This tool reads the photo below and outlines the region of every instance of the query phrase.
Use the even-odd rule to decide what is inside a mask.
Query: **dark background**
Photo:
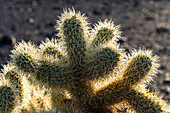
[[[12,50],[16,42],[20,42],[22,40],[28,41],[30,40],[37,45],[43,40],[47,37],[50,38],[55,37],[56,32],[54,28],[55,22],[59,15],[63,12],[63,8],[70,8],[74,7],[75,9],[80,11],[88,16],[89,20],[92,24],[97,23],[98,20],[111,19],[115,22],[116,25],[121,24],[121,29],[123,32],[122,36],[124,40],[120,40],[121,47],[125,49],[127,53],[128,51],[134,49],[138,49],[142,47],[153,50],[153,53],[159,56],[159,64],[160,62],[159,72],[153,82],[148,86],[152,90],[156,91],[159,95],[163,96],[163,100],[164,99],[170,103],[170,40],[170,0],[0,0],[0,64],[5,64],[9,58],[10,50]]]

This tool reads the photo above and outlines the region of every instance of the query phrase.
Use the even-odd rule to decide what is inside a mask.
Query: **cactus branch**
[[[163,106],[159,103],[153,102],[155,101],[150,98],[149,99],[147,94],[147,96],[135,90],[131,90],[125,97],[125,98],[136,111],[138,113],[152,113],[150,112],[154,113],[158,113],[165,112],[161,109],[163,108],[160,106]]]

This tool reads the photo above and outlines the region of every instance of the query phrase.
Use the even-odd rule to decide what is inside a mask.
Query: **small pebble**
[[[32,18],[30,18],[29,21],[29,23],[33,24],[34,23],[34,19]]]

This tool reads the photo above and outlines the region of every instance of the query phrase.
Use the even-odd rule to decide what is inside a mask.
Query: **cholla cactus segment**
[[[146,85],[144,84],[139,84],[137,87],[132,90],[128,92],[127,97],[126,95],[125,99],[130,105],[137,113],[149,112],[160,113],[169,113],[170,111],[170,106],[161,98],[163,97],[158,97],[156,93],[154,92],[150,92],[150,90],[146,89]],[[135,102],[133,102],[133,101],[135,97],[139,102]],[[139,110],[138,106],[138,105],[140,101],[140,108]],[[132,96],[133,94],[133,97],[130,97],[130,95]],[[137,105],[135,105],[136,103]]]
[[[152,98],[155,96],[151,94],[145,95],[141,93],[134,90],[130,90],[132,91],[129,91],[125,98],[130,104],[137,112],[138,113],[146,113],[144,112],[149,113],[156,113],[167,112],[162,109],[162,105],[158,102],[157,104],[155,101],[156,100],[159,98],[155,99],[157,98]],[[161,101],[161,100],[162,99],[158,100]]]
[[[65,12],[60,15],[62,16],[59,16],[59,20],[56,20],[57,24],[55,27],[57,31],[58,30],[59,31],[58,36],[62,38],[62,40],[65,40],[66,36],[65,38],[64,31],[64,23],[67,22],[68,22],[68,20],[72,21],[74,23],[75,20],[75,23],[78,23],[75,25],[78,25],[76,28],[78,28],[78,26],[79,26],[80,29],[78,30],[82,29],[82,32],[81,32],[83,35],[84,40],[87,41],[88,41],[89,31],[90,28],[88,26],[89,24],[86,16],[84,15],[86,14],[81,14],[80,12],[76,12],[74,9],[74,8],[70,9],[67,10],[66,8],[64,11]]]
[[[113,31],[109,30],[111,29],[104,28],[100,30],[99,30],[97,34],[96,33],[96,38],[95,39],[92,43],[94,44],[92,45],[99,45],[100,43],[103,44],[104,42],[109,40],[113,38],[111,37],[114,37]]]
[[[22,41],[22,43],[19,43],[12,52],[14,54],[12,55],[11,56],[12,60],[11,61],[12,65],[16,66],[19,70],[22,70],[27,73],[32,73],[32,75],[36,75],[33,77],[35,78],[45,85],[58,86],[63,86],[63,84],[67,84],[65,83],[69,81],[70,80],[68,80],[64,78],[63,79],[64,75],[67,79],[68,77],[67,75],[69,70],[64,69],[61,65],[63,65],[63,64],[56,62],[52,62],[57,60],[54,60],[50,61],[43,57],[37,48],[30,42],[27,43]],[[54,82],[57,84],[52,84],[50,83],[55,83]],[[59,82],[56,82],[57,80]],[[43,50],[43,47],[42,48]]]
[[[36,65],[38,57],[37,53],[38,53],[36,48],[35,45],[34,46],[31,42],[25,43],[27,42],[22,41],[22,43],[19,43],[16,47],[15,45],[15,49],[12,51],[13,55],[11,55],[12,61],[12,62],[15,66],[19,67],[20,70],[24,70],[26,72],[34,72],[35,67],[37,67],[37,63]]]
[[[93,40],[92,42],[92,46],[97,46],[102,45],[109,42],[109,41],[113,41],[111,42],[118,40],[118,38],[120,38],[121,33],[119,29],[120,27],[120,25],[116,26],[115,26],[113,21],[112,20],[108,21],[107,18],[104,22],[100,21],[99,20],[98,24],[95,24],[95,27],[93,31],[92,29],[92,36]]]
[[[81,65],[84,55],[85,49],[85,41],[83,39],[83,29],[81,28],[80,21],[76,19],[76,17],[73,18],[69,19],[68,19],[64,21],[64,27],[63,27],[65,39],[69,57],[70,57],[70,60],[72,60],[72,64]]]
[[[132,55],[127,58],[127,64],[125,69],[123,73],[123,77],[127,79],[129,83],[127,84],[132,85],[145,82],[149,82],[153,75],[154,76],[157,72],[157,68],[159,65],[157,63],[158,59],[157,56],[153,56],[151,51],[147,50],[143,50],[139,49],[141,50],[137,51],[136,50],[132,51]]]
[[[144,78],[150,70],[152,65],[151,59],[144,55],[140,56],[140,55],[134,58],[133,59],[132,61],[127,68],[127,70],[125,70],[124,75],[125,79],[127,76],[127,78],[131,85],[137,83],[139,83],[137,82],[141,80],[140,79]]]
[[[39,48],[42,58],[45,57],[52,57],[53,59],[57,59],[55,58],[62,60],[60,59],[65,56],[62,55],[65,55],[66,57],[66,52],[64,52],[64,48],[62,47],[61,46],[59,42],[59,40],[55,39],[50,39],[52,40],[46,39],[44,43],[42,40],[42,42],[39,46]]]
[[[5,79],[9,79],[11,83],[16,84],[16,87],[21,93],[22,89],[21,78],[17,72],[15,70],[15,66],[10,65],[12,64],[6,64],[8,65],[4,65],[3,68],[2,73],[3,71],[3,77],[4,75]]]
[[[30,96],[30,88],[28,88],[29,86],[28,80],[23,76],[22,77],[22,73],[18,72],[17,73],[16,67],[9,63],[9,64],[3,66],[2,72],[4,72],[0,74],[1,79],[2,83],[1,81],[2,84],[7,86],[12,89],[13,93],[13,96],[15,100],[14,103],[14,107],[12,111],[11,112],[13,113],[20,112],[24,107],[28,105],[28,101]],[[8,104],[7,102],[6,104]]]
[[[61,16],[57,22],[58,25],[57,30],[59,30],[59,36],[64,39],[65,43],[66,42],[65,46],[67,47],[67,51],[69,56],[69,60],[72,61],[72,68],[79,69],[79,66],[82,65],[85,54],[86,47],[85,43],[85,39],[87,39],[89,32],[88,34],[88,29],[87,25],[86,18],[85,16],[75,12],[74,9],[72,10],[69,9],[69,12],[65,11],[65,13],[61,15]],[[75,66],[75,67],[73,66],[74,64]]]
[[[0,82],[0,111],[3,113],[12,113],[19,112],[21,108],[20,105],[21,107],[21,96],[20,98],[21,93],[19,89],[16,88],[16,84],[10,83],[9,79],[5,79],[5,78],[2,74],[0,77],[1,77]]]

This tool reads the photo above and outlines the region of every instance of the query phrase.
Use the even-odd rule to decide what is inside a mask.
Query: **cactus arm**
[[[47,57],[48,58],[53,57],[49,60],[55,59],[58,60],[56,59],[62,60],[63,58],[66,54],[66,53],[63,47],[62,48],[60,43],[62,42],[59,43],[59,40],[55,39],[52,38],[51,40],[47,39],[44,41],[43,40],[39,46],[39,51],[41,55],[40,55],[42,58]]]
[[[117,102],[114,100],[118,100],[118,102],[120,101],[119,96],[122,95],[122,96],[127,93],[129,89],[131,89],[135,83],[139,82],[139,80],[144,78],[147,75],[151,68],[152,63],[150,58],[144,55],[141,56],[139,53],[138,55],[130,57],[132,58],[130,62],[125,69],[125,71],[123,73],[123,78],[121,80],[115,81],[114,81],[107,86],[102,87],[98,90],[96,94],[96,98],[102,97],[102,98],[106,97],[105,99],[112,102]],[[107,100],[106,103],[104,104],[107,104]],[[104,103],[103,101],[102,103]]]
[[[144,55],[139,55],[135,57],[134,57],[127,68],[126,69],[123,74],[123,77],[127,80],[126,84],[131,86],[132,85],[139,83],[142,79],[146,77],[147,74],[148,76],[148,73],[150,70],[152,66],[152,62],[150,58],[148,56]]]
[[[68,51],[69,59],[72,60],[72,65],[75,64],[77,69],[78,67],[79,69],[79,67],[82,63],[84,55],[85,49],[85,41],[83,39],[83,29],[81,28],[80,21],[76,19],[76,17],[74,18],[65,20],[63,29],[64,31],[64,33],[66,45],[68,49]]]
[[[85,41],[88,36],[88,29],[87,25],[86,18],[85,16],[80,14],[81,13],[75,13],[74,8],[73,10],[69,10],[69,12],[65,11],[64,14],[62,14],[60,18],[57,22],[58,28],[57,26],[57,30],[59,30],[59,32],[58,36],[62,38],[61,39],[65,41],[65,45],[67,49],[69,61],[70,61],[71,67],[73,70],[74,68],[76,72],[80,71],[81,67],[81,66],[83,63],[84,58],[85,54],[86,46]]]
[[[128,92],[133,88],[136,83],[138,83],[148,75],[149,71],[152,71],[152,65],[154,65],[153,61],[152,63],[153,58],[150,56],[144,55],[139,52],[137,53],[131,57],[130,63],[128,63],[127,67],[126,67],[124,72],[123,73],[123,78],[121,80],[115,81],[114,81],[108,85],[103,87],[99,88],[94,97],[94,102],[98,102],[99,106],[106,105],[106,106],[113,105],[122,101],[125,97]]]
[[[11,100],[11,103],[13,103],[13,108],[9,107],[10,111],[12,112],[10,113],[22,112],[20,111],[28,105],[28,102],[30,98],[30,90],[32,89],[27,87],[30,85],[25,76],[16,70],[16,67],[9,63],[10,64],[4,65],[3,66],[2,72],[4,72],[0,74],[0,79],[1,77],[0,81],[0,83],[1,81],[0,86],[4,86],[9,88],[7,89],[11,89],[12,93],[11,94],[13,95],[11,95],[14,99],[14,101]],[[8,104],[8,102],[7,100],[5,104]],[[4,108],[4,109],[8,109],[9,108]],[[12,97],[8,97],[10,99]],[[4,98],[8,98],[6,97],[4,97]],[[2,91],[1,93],[3,93]]]
[[[125,101],[126,99],[133,108],[134,109],[135,109],[137,113],[160,113],[165,112],[162,108],[163,104],[162,106],[161,103],[155,101],[159,100],[159,98],[150,98],[155,96],[154,95],[147,93],[149,94],[145,95],[144,94],[139,92],[135,90],[131,90],[130,93],[129,91],[125,97]]]
[[[126,61],[125,69],[123,71],[123,78],[126,82],[127,85],[133,87],[134,87],[139,84],[145,82],[145,83],[149,82],[152,78],[152,76],[153,76],[157,73],[157,69],[159,65],[157,64],[158,58],[152,54],[152,51],[148,50],[141,50],[141,49],[137,51],[135,50],[131,52],[131,55],[127,56]]]
[[[95,37],[92,43],[93,46],[97,46],[101,44],[103,44],[108,41],[112,39],[112,37],[114,37],[113,31],[110,31],[112,30],[105,28],[103,28],[99,30],[98,31],[96,35],[96,39]]]
[[[0,111],[3,113],[5,113],[12,112],[10,113],[19,112],[21,108],[22,96],[20,95],[22,95],[21,91],[22,93],[21,85],[19,83],[18,79],[16,79],[15,75],[13,72],[9,73],[7,72],[8,77],[6,78],[4,74],[7,74],[5,73],[0,73]],[[13,78],[16,80],[9,80]],[[9,76],[12,75],[11,77]]]
[[[35,72],[35,67],[39,66],[38,65],[37,63],[38,59],[38,52],[36,47],[30,42],[27,43],[23,41],[22,42],[18,44],[12,52],[10,63],[15,66],[18,67],[19,70],[22,70],[26,72],[31,73]]]
[[[12,64],[18,68],[18,69],[23,71],[27,73],[31,73],[32,76],[33,74],[35,78],[39,81],[45,85],[56,86],[58,87],[61,86],[68,84],[68,81],[70,81],[70,79],[75,79],[70,77],[68,71],[63,67],[61,67],[56,61],[55,63],[47,61],[46,58],[45,58],[41,56],[39,60],[39,53],[36,47],[29,42],[29,43],[22,42],[12,51],[13,55],[11,55],[12,60],[11,61]],[[51,84],[54,83],[56,84]]]
[[[110,90],[108,86],[107,89],[104,90],[100,90],[95,96],[94,100],[92,101],[96,103],[92,103],[94,104],[98,107],[97,108],[101,106],[108,106],[117,104],[124,100],[128,102],[133,109],[138,113],[158,113],[167,112],[168,110],[166,103],[160,98],[158,97],[154,94],[150,93],[144,89],[141,89],[144,91],[140,92],[139,89],[129,89],[129,88],[125,86],[123,88],[123,83],[121,84],[117,84],[112,85],[116,88],[113,91],[112,88],[114,88],[110,86]],[[108,96],[108,92],[111,93]],[[107,92],[106,92],[106,90],[109,91]],[[123,89],[120,89],[121,88]],[[116,90],[118,91],[115,91]]]
[[[99,77],[101,78],[104,76],[108,76],[108,74],[113,74],[113,69],[116,67],[120,67],[118,66],[118,62],[120,63],[122,59],[123,55],[124,56],[122,51],[116,43],[114,45],[113,42],[114,42],[119,38],[121,33],[119,30],[120,25],[116,26],[113,24],[115,23],[110,20],[109,22],[107,19],[103,22],[99,21],[97,25],[96,23],[94,26],[94,29],[91,30],[91,38],[88,40],[92,39],[92,42],[90,42],[90,46],[88,46],[86,53],[85,60],[85,64],[83,68],[84,68],[82,72],[84,73],[88,80],[89,79],[98,79]]]
[[[92,33],[91,33],[93,41],[92,40],[91,46],[94,47],[98,47],[98,46],[107,44],[109,42],[113,42],[117,40],[119,37],[120,39],[121,32],[119,30],[120,26],[119,25],[117,26],[114,25],[114,22],[110,21],[112,20],[108,21],[107,19],[103,22],[99,21],[97,25],[96,23],[94,26],[94,29],[92,29]]]

